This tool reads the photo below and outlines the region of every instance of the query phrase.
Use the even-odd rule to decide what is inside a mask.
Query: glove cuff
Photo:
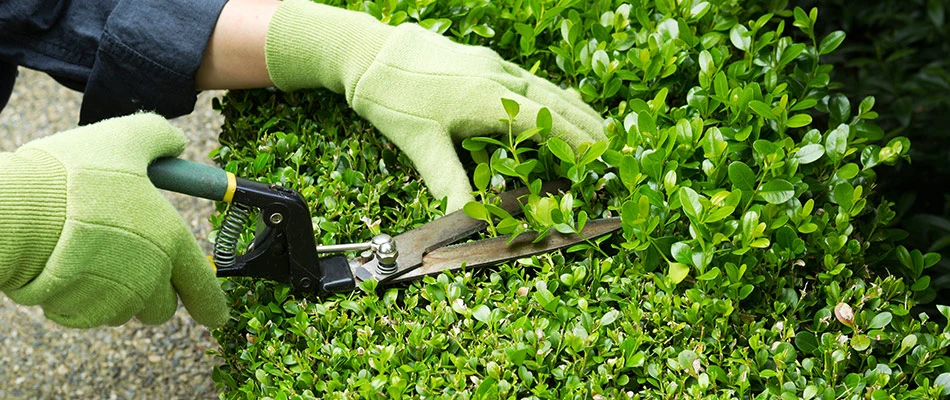
[[[280,90],[288,91],[305,88],[326,88],[337,93],[345,94],[348,102],[352,99],[353,90],[359,79],[376,57],[393,28],[364,13],[315,3],[308,0],[285,0],[278,8],[269,26],[265,43],[265,53],[267,69],[271,79]]]
[[[41,272],[59,240],[66,214],[66,170],[58,160],[40,151],[28,150],[15,153],[0,153],[0,291],[6,291],[22,287]]]

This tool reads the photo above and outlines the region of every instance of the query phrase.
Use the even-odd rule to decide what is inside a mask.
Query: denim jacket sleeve
[[[0,62],[44,71],[68,87],[84,92],[80,115],[80,124],[87,124],[111,117],[130,114],[140,110],[154,111],[171,118],[189,113],[193,110],[196,97],[195,76],[206,46],[225,0],[18,0],[0,3]],[[10,74],[7,68],[0,68],[0,74]],[[1,83],[8,78],[0,76]]]

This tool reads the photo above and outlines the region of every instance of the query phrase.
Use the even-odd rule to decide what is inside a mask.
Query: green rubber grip
[[[230,201],[234,190],[233,186],[229,188],[229,181],[234,183],[234,178],[229,178],[230,174],[221,169],[176,158],[170,157],[156,160],[149,166],[147,171],[149,179],[157,188],[216,201]]]

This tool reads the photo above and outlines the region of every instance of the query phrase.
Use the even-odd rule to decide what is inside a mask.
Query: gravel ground
[[[39,398],[184,398],[191,399],[216,398],[215,387],[210,375],[216,360],[205,352],[218,346],[206,328],[196,324],[181,307],[173,319],[165,324],[150,327],[134,321],[117,328],[105,327],[87,330],[65,328],[45,319],[40,308],[19,306],[0,294],[0,321],[4,328],[0,334],[0,399]],[[74,127],[78,119],[81,94],[65,89],[44,74],[22,69],[8,106],[0,114],[0,151],[8,152],[31,140]],[[185,131],[191,142],[183,158],[212,165],[206,154],[217,145],[216,137],[223,118],[210,109],[211,98],[222,92],[207,92],[200,95],[196,112],[171,122]],[[209,251],[208,234],[211,228],[206,219],[213,209],[212,202],[168,193],[167,198],[175,205],[202,245]]]

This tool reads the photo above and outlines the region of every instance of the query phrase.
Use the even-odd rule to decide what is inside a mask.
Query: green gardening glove
[[[40,305],[48,318],[66,326],[84,328],[106,324],[121,325],[135,316],[144,323],[155,324],[167,321],[176,311],[179,297],[197,322],[213,327],[223,325],[229,316],[226,300],[210,264],[178,213],[149,181],[146,174],[147,166],[156,158],[181,154],[186,142],[182,133],[157,115],[141,114],[100,122],[28,143],[14,153],[0,153],[0,289],[15,302],[26,305]]]
[[[546,107],[551,111],[553,122],[552,134],[557,135],[575,147],[581,143],[605,140],[602,118],[576,95],[532,74],[505,60],[488,48],[457,44],[445,37],[412,24],[390,27],[363,13],[316,4],[306,0],[287,0],[280,5],[269,27],[266,43],[267,68],[272,81],[282,90],[322,87],[345,95],[349,105],[358,113],[372,123],[411,159],[432,193],[438,198],[448,196],[448,211],[457,210],[472,198],[468,177],[455,152],[454,143],[470,136],[500,134],[508,130],[500,98],[510,98],[520,103],[523,117],[515,121],[514,129],[518,132],[533,128],[539,108]]]

